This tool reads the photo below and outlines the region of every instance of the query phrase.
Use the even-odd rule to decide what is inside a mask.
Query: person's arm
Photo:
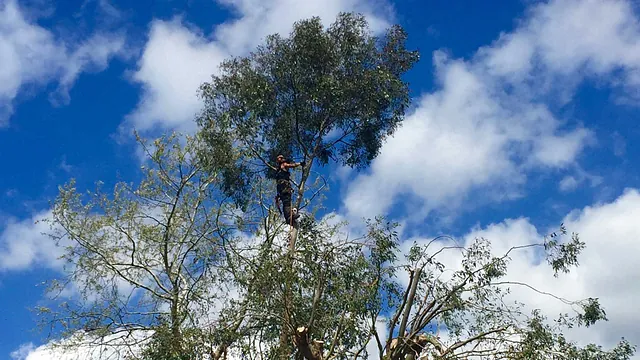
[[[281,166],[285,169],[294,168],[299,166],[303,166],[305,164],[304,160],[303,162],[295,163],[296,162],[292,163],[283,162]]]

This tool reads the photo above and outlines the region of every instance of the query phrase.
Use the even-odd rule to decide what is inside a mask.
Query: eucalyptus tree
[[[534,242],[514,246],[501,254],[493,251],[489,240],[482,238],[463,244],[449,237],[438,237],[427,242],[415,243],[406,254],[402,267],[409,279],[391,293],[393,300],[385,315],[386,333],[384,337],[372,331],[378,350],[377,358],[392,360],[425,359],[530,359],[594,360],[598,359],[627,360],[635,353],[635,347],[623,338],[613,349],[607,351],[593,344],[583,346],[567,340],[565,334],[568,329],[579,327],[589,327],[600,321],[608,320],[598,298],[566,299],[536,288],[529,284],[514,280],[508,269],[513,254],[524,251],[537,254],[553,271],[556,277],[569,272],[578,265],[579,254],[586,245],[575,232],[569,236],[562,224],[559,230]],[[531,294],[564,305],[567,311],[551,322],[540,309],[532,308],[511,293],[517,287]],[[455,256],[442,256],[452,252]]]
[[[41,308],[46,322],[64,329],[62,347],[108,346],[131,359],[159,360],[263,358],[408,360],[413,359],[507,359],[628,360],[636,351],[625,339],[610,351],[593,344],[582,347],[568,341],[563,333],[567,328],[592,325],[607,318],[597,298],[567,300],[509,279],[509,258],[518,251],[538,250],[559,277],[577,265],[579,255],[585,244],[574,234],[567,239],[565,228],[536,242],[513,247],[503,254],[494,254],[488,240],[481,239],[465,244],[440,238],[417,243],[404,253],[394,224],[380,218],[367,222],[364,233],[354,237],[344,222],[306,217],[300,221],[298,241],[294,252],[288,250],[288,236],[278,215],[266,206],[271,197],[264,191],[265,180],[253,182],[251,192],[263,217],[248,233],[240,212],[225,198],[223,178],[203,167],[197,156],[203,145],[198,138],[181,139],[171,135],[155,141],[152,147],[142,140],[150,161],[143,169],[143,178],[137,186],[119,182],[111,193],[99,189],[86,194],[79,193],[73,181],[61,188],[50,219],[52,238],[65,247],[66,276],[49,290],[69,299],[55,308]],[[568,306],[572,310],[550,323],[539,310],[527,311],[526,305],[511,301],[509,289],[524,287]],[[283,327],[290,341],[282,344]]]
[[[382,37],[373,35],[364,16],[358,14],[342,13],[326,30],[318,17],[296,22],[290,36],[271,35],[251,55],[225,60],[220,67],[220,73],[199,88],[204,104],[204,109],[197,119],[202,137],[210,146],[201,153],[201,161],[224,177],[224,190],[245,210],[253,194],[249,190],[256,177],[274,170],[273,161],[278,154],[302,160],[307,164],[295,184],[296,199],[293,206],[299,210],[307,207],[313,195],[306,192],[314,166],[323,166],[332,161],[342,165],[358,168],[366,167],[377,156],[386,137],[392,135],[401,123],[410,101],[408,84],[401,77],[418,61],[418,53],[406,48],[407,33],[399,26],[391,26]],[[285,329],[294,327],[289,316],[291,309],[285,309],[282,327],[281,347],[285,349],[291,334]],[[285,263],[291,272],[293,254],[296,248],[297,227],[291,230]],[[285,297],[291,297],[292,282],[287,279]]]
[[[250,184],[259,175],[272,168],[277,154],[304,160],[307,164],[297,185],[297,207],[304,206],[306,185],[314,165],[326,165],[332,160],[342,165],[359,168],[366,167],[378,154],[385,139],[392,134],[401,123],[410,101],[408,83],[401,78],[418,59],[418,53],[405,49],[407,35],[400,26],[392,26],[383,37],[373,36],[363,15],[343,13],[325,30],[319,18],[313,18],[295,23],[290,36],[270,35],[263,44],[248,56],[228,59],[220,65],[220,74],[200,86],[200,93],[204,103],[204,109],[197,119],[201,134],[210,146],[201,154],[204,162],[212,169],[219,170],[224,177],[226,192],[234,197],[240,205],[246,205],[251,197]]]

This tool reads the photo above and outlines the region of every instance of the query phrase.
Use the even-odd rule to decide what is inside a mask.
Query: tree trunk
[[[410,285],[410,292],[407,301],[404,314],[400,326],[398,336],[402,338],[405,335],[406,327],[411,310],[413,306],[414,299],[419,281],[421,273],[421,268],[417,268],[416,270],[413,270],[412,282]]]
[[[177,302],[174,301],[171,305],[171,331],[172,335],[171,344],[172,352],[180,354],[182,351],[182,341],[180,327],[180,323],[178,317]]]
[[[293,273],[293,255],[295,252],[295,248],[298,232],[298,227],[297,222],[292,223],[295,225],[289,225],[289,237],[288,252],[286,257],[285,268],[286,275],[284,299],[283,304],[284,305],[283,314],[284,323],[282,325],[279,343],[280,349],[280,358],[284,359],[288,358],[289,331],[288,330],[289,326],[293,326],[290,316],[289,307],[291,303],[291,290],[292,286],[291,281],[291,277]],[[308,176],[308,170],[304,170],[302,179],[298,188],[298,197],[295,204],[295,208],[299,210],[302,201],[305,183]]]
[[[284,266],[285,272],[285,285],[283,301],[283,322],[281,327],[281,331],[279,345],[279,353],[281,359],[287,359],[289,356],[289,329],[291,326],[292,321],[289,310],[290,306],[292,289],[292,279],[291,279],[293,263],[293,251],[290,247],[287,254],[285,257],[285,262]]]

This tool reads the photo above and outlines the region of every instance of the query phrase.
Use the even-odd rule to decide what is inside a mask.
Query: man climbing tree
[[[277,166],[275,174],[277,187],[276,204],[280,210],[280,202],[282,202],[282,212],[286,222],[290,225],[293,226],[299,215],[296,208],[292,213],[292,194],[293,190],[291,184],[290,173],[288,169],[301,166],[302,168],[306,165],[304,161],[300,162],[290,162],[286,161],[284,155],[281,154],[277,156]]]
[[[331,162],[354,168],[366,168],[377,155],[384,141],[400,126],[410,102],[408,84],[402,78],[418,59],[418,53],[406,48],[407,35],[401,26],[393,26],[384,33],[374,37],[364,16],[359,14],[343,13],[326,29],[318,17],[296,22],[289,37],[276,34],[268,36],[265,42],[248,56],[229,59],[221,64],[219,73],[200,87],[200,95],[204,103],[204,109],[197,119],[201,135],[207,145],[201,153],[203,161],[223,176],[227,193],[242,206],[247,206],[250,201],[251,187],[265,166],[274,166],[268,162],[285,149],[287,157],[305,159],[307,165],[303,167],[301,177],[294,190],[297,194],[293,208],[301,209],[300,203],[309,199],[305,195],[310,179],[310,170],[313,165],[324,166]]]
[[[197,119],[201,135],[207,145],[201,153],[202,161],[223,178],[225,194],[234,199],[246,214],[261,214],[263,206],[253,203],[251,195],[262,179],[259,175],[278,149],[285,149],[291,158],[303,158],[306,162],[299,180],[291,191],[296,193],[295,202],[291,201],[291,209],[300,209],[310,204],[317,192],[309,189],[316,180],[310,170],[314,165],[325,166],[331,161],[352,168],[365,168],[375,159],[387,137],[392,135],[402,122],[410,102],[409,87],[403,76],[419,59],[419,52],[407,49],[407,34],[401,26],[395,25],[380,34],[373,34],[365,17],[361,14],[341,13],[333,24],[325,27],[319,17],[296,22],[288,38],[277,34],[268,36],[265,42],[248,56],[229,59],[221,64],[219,73],[199,87],[204,109]],[[290,232],[286,256],[279,262],[285,274],[291,274],[284,282],[279,326],[281,355],[286,357],[298,326],[293,315],[296,262],[295,258],[298,230],[295,225]],[[258,224],[263,223],[255,219],[244,223]],[[288,192],[283,201],[289,201]]]

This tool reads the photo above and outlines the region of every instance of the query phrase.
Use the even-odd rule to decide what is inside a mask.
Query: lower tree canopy
[[[636,348],[623,339],[616,348],[606,350],[594,345],[580,346],[567,340],[563,332],[571,327],[590,326],[607,318],[597,298],[569,300],[545,294],[522,283],[509,281],[509,259],[518,251],[538,250],[559,277],[578,265],[579,252],[586,246],[576,234],[568,235],[564,227],[535,243],[521,244],[499,255],[493,251],[489,240],[481,238],[466,244],[442,237],[413,245],[406,253],[401,250],[396,224],[380,218],[367,221],[357,237],[346,225],[329,217],[318,221],[309,215],[301,220],[294,252],[287,245],[289,231],[269,204],[270,196],[261,196],[271,184],[255,184],[254,200],[266,211],[262,217],[247,217],[222,201],[220,178],[201,167],[197,161],[200,138],[187,138],[184,146],[176,136],[157,139],[144,169],[145,177],[138,185],[119,183],[112,193],[101,190],[83,196],[75,188],[73,182],[62,188],[50,220],[53,238],[65,246],[68,276],[50,287],[54,296],[65,290],[78,293],[56,307],[40,307],[42,318],[49,326],[64,328],[73,341],[59,342],[61,349],[90,344],[113,347],[131,359],[235,359],[246,358],[379,359],[630,359]],[[551,321],[540,312],[510,299],[510,288],[528,287],[533,294],[564,303],[570,311]],[[244,232],[238,218],[261,219],[251,232]],[[281,332],[289,334],[291,342],[281,343]]]

